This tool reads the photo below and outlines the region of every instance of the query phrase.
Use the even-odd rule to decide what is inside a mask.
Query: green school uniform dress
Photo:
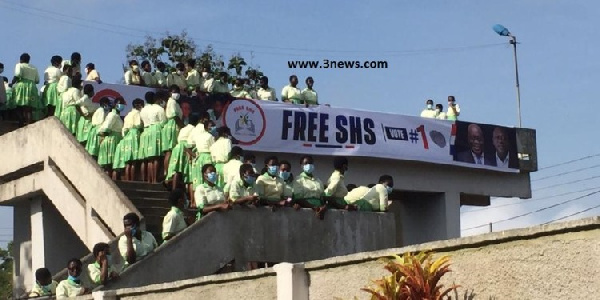
[[[99,141],[98,130],[104,121],[107,113],[104,108],[101,107],[96,110],[92,116],[91,125],[88,135],[88,139],[85,146],[87,152],[91,155],[97,157],[99,153],[99,146],[100,148]]]
[[[183,115],[180,107],[176,100],[172,98],[168,99],[165,114],[167,121],[163,127],[161,132],[162,152],[171,151],[177,144],[177,139],[180,128],[177,124],[176,119],[178,117],[181,119]]]
[[[20,63],[16,65],[14,74],[18,81],[13,86],[13,100],[16,106],[21,107],[25,107],[38,108],[42,106],[39,97],[39,93],[36,86],[39,82],[39,77],[38,70],[34,66],[27,63]]]
[[[104,122],[100,127],[98,131],[98,134],[102,133],[106,134],[100,145],[98,157],[98,162],[102,167],[110,166],[112,167],[117,146],[120,141],[122,137],[121,134],[123,123],[119,115],[119,112],[114,108],[107,116]]]
[[[144,131],[140,137],[140,148],[137,156],[141,159],[146,159],[162,156],[162,128],[163,124],[166,120],[165,110],[160,106],[156,104],[151,104],[145,106],[140,112],[140,116],[144,126]]]
[[[59,68],[53,66],[49,66],[44,73],[44,79],[47,83],[45,86],[44,91],[42,95],[42,101],[45,106],[52,106],[56,107],[61,100],[60,95],[57,88],[58,87],[58,83],[62,74]]]
[[[187,184],[192,183],[191,170],[191,160],[188,159],[188,155],[186,154],[186,150],[188,147],[187,140],[189,136],[195,127],[189,124],[180,130],[177,138],[178,142],[176,146],[172,150],[170,159],[166,178],[171,179],[175,173],[180,173],[182,176],[183,182]]]
[[[83,143],[87,142],[90,130],[92,126],[91,120],[94,112],[98,109],[99,105],[93,103],[91,98],[87,95],[84,95],[78,102],[81,111],[82,111],[83,115],[80,115],[78,121],[76,131],[76,138],[79,143]]]
[[[126,164],[131,163],[140,159],[139,152],[140,137],[142,128],[142,124],[139,111],[134,109],[135,110],[130,111],[125,118],[122,132],[123,134],[123,138],[117,147],[113,168],[116,169],[124,169]]]
[[[56,104],[55,109],[54,116],[58,118],[61,116],[63,108],[62,99],[62,95],[72,86],[72,82],[69,76],[64,75],[60,77],[60,78],[57,85],[57,91],[59,95],[59,98]]]
[[[77,126],[79,117],[79,114],[76,107],[80,98],[80,90],[74,87],[70,87],[62,96],[62,103],[63,109],[60,116],[60,120],[71,133],[75,135],[77,130]]]

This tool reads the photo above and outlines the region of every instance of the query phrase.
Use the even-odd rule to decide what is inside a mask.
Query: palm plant
[[[395,256],[390,259],[385,259],[385,269],[392,274],[377,280],[373,281],[373,286],[360,289],[371,294],[371,300],[441,300],[447,298],[449,294],[460,286],[454,285],[446,289],[440,282],[441,278],[446,274],[450,272],[450,260],[449,256],[442,256],[434,260],[431,253],[422,252],[416,255],[409,253],[403,256]]]

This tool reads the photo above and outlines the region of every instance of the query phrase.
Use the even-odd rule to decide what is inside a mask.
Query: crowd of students
[[[42,90],[38,92],[37,85],[41,82],[37,67],[30,64],[31,56],[27,53],[23,53],[15,67],[14,78],[10,84],[7,77],[1,76],[5,84],[0,84],[0,117],[5,118],[12,115],[19,121],[21,125],[26,125],[48,116],[61,117],[63,108],[78,100],[68,99],[67,90],[72,87],[81,88],[76,85],[84,81],[94,81],[102,83],[100,75],[94,63],[88,63],[81,72],[81,54],[73,52],[70,60],[63,60],[62,56],[54,55],[50,60],[50,66],[44,70]],[[153,72],[150,61],[143,61],[140,68],[137,61],[133,60],[129,62],[129,68],[124,74],[124,80],[125,84],[167,89],[177,85],[183,96],[190,97],[204,98],[209,95],[220,95],[234,98],[279,101],[275,90],[269,86],[268,77],[264,76],[257,78],[234,78],[231,89],[229,75],[225,72],[213,74],[208,66],[199,68],[193,58],[184,63],[177,63],[174,68],[167,70],[167,66],[162,62],[158,62]],[[318,94],[313,88],[314,80],[310,76],[305,79],[306,87],[301,90],[298,86],[298,76],[292,75],[289,79],[289,84],[282,89],[281,96],[281,101],[290,103],[306,105],[319,105]],[[4,70],[4,65],[0,62],[0,75]]]
[[[350,162],[344,157],[334,157],[332,174],[325,182],[314,176],[315,166],[313,158],[308,155],[303,155],[297,165],[300,171],[294,176],[291,163],[273,156],[267,157],[258,171],[255,156],[236,145],[229,128],[222,125],[219,110],[212,111],[203,106],[184,120],[180,104],[182,96],[195,98],[201,103],[211,99],[249,98],[276,101],[276,93],[268,84],[268,78],[261,77],[257,88],[248,87],[246,79],[236,78],[233,90],[228,89],[228,73],[222,73],[213,79],[207,67],[198,72],[194,60],[178,65],[168,73],[164,64],[158,62],[156,71],[152,73],[149,61],[142,62],[140,70],[136,61],[130,61],[130,68],[124,75],[126,84],[142,85],[159,88],[154,92],[147,92],[144,99],[128,99],[133,107],[122,120],[120,116],[125,109],[125,99],[102,97],[97,104],[92,101],[94,90],[92,84],[84,84],[80,70],[81,55],[74,53],[69,61],[57,56],[51,57],[51,65],[44,73],[44,86],[40,95],[36,87],[39,82],[37,69],[29,64],[30,58],[25,52],[20,58],[4,109],[14,110],[23,124],[32,123],[34,112],[43,110],[42,116],[56,116],[84,148],[114,180],[161,182],[171,191],[169,201],[172,207],[163,219],[162,240],[168,241],[194,222],[212,212],[229,210],[236,205],[253,207],[266,206],[274,210],[281,207],[306,208],[312,209],[318,218],[323,219],[327,208],[366,211],[387,211],[388,195],[393,189],[393,177],[382,174],[377,184],[358,187],[346,184],[344,178]],[[87,266],[88,284],[79,277],[84,271],[81,261],[74,259],[67,263],[69,278],[59,283],[53,282],[47,269],[36,270],[36,283],[31,295],[57,294],[58,299],[88,292],[96,286],[118,277],[119,271],[111,265],[110,250],[107,244],[99,243],[93,248],[95,262]],[[124,217],[125,234],[119,240],[119,251],[126,267],[147,255],[158,245],[151,233],[139,229],[139,217],[132,213]],[[304,105],[318,104],[317,92],[312,89],[314,81],[311,77],[306,79],[307,86],[303,91],[297,87],[298,79],[294,74],[281,94],[281,101]],[[86,80],[101,81],[100,75],[92,63],[85,67]]]

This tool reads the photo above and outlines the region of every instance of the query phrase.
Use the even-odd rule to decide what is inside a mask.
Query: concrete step
[[[141,198],[133,198],[129,197],[130,201],[139,209],[152,208],[163,208],[170,209],[170,205],[167,199],[163,199]]]
[[[144,182],[130,181],[116,181],[117,186],[119,186],[122,190],[133,191],[153,191],[162,192],[166,191],[166,190],[162,184],[152,184]]]
[[[122,189],[122,190],[130,199],[134,198],[137,199],[146,198],[150,200],[157,200],[168,201],[169,196],[170,192],[166,191],[138,190],[134,190]]]

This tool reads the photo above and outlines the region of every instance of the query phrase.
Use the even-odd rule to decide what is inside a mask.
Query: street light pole
[[[516,37],[510,34],[509,33],[510,40],[510,44],[514,45],[513,46],[514,59],[515,71],[516,89],[517,95],[517,103],[518,121],[518,125],[520,129],[522,127],[521,114],[521,108],[520,91],[519,74],[518,70],[517,49],[517,44]]]
[[[515,36],[510,33],[508,29],[503,26],[499,24],[493,25],[493,30],[498,34],[502,36],[506,36],[510,38],[509,42],[513,47],[514,58],[515,72],[516,87],[517,97],[517,102],[518,124],[519,128],[523,127],[522,126],[521,116],[520,93],[520,88],[518,68],[517,53],[517,41]]]

